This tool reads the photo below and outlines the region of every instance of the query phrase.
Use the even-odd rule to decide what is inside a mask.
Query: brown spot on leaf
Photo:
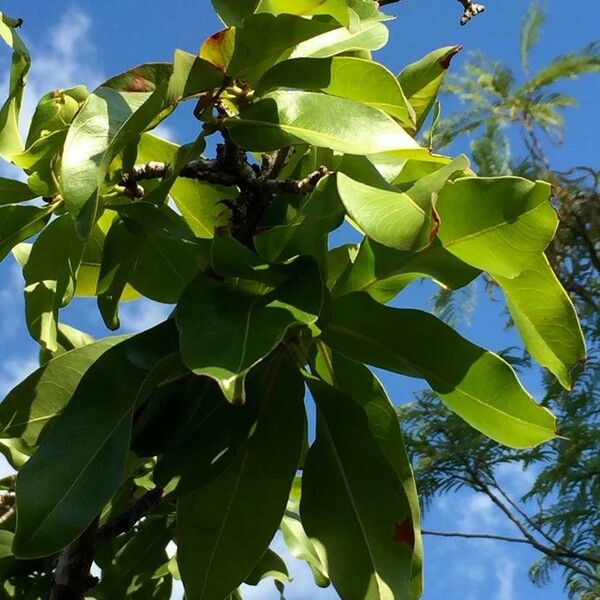
[[[134,72],[132,75],[131,79],[126,86],[123,91],[130,92],[151,92],[154,88],[151,82],[141,75]]]
[[[440,66],[445,70],[449,68],[452,58],[457,54],[463,49],[463,45],[457,45],[452,48],[447,54],[442,57],[439,61]]]
[[[394,525],[394,530],[393,537],[395,542],[400,543],[404,543],[408,545],[413,550],[415,543],[415,537],[413,524],[412,519],[407,518],[401,522],[396,522]]]

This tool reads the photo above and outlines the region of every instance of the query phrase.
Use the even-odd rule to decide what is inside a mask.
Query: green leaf
[[[226,76],[211,63],[198,56],[182,50],[175,50],[173,62],[173,72],[170,79],[165,101],[167,103],[178,102],[182,99],[186,99],[200,93],[222,87]]]
[[[125,340],[127,336],[120,336],[105,339],[70,351],[51,360],[35,371],[13,389],[0,404],[0,424],[2,437],[19,438],[32,447],[38,446],[41,433],[49,429],[73,395],[83,375],[98,358],[111,347]]]
[[[149,596],[149,589],[153,589],[158,582],[153,579],[154,572],[165,563],[168,559],[165,549],[173,534],[172,528],[163,515],[150,514],[137,526],[132,537],[120,548],[112,558],[109,564],[102,564],[102,575],[100,583],[91,590],[93,597],[99,600],[113,600],[117,598],[149,598],[156,599],[155,595]],[[147,595],[139,594],[145,589]],[[170,598],[170,594],[161,597]]]
[[[281,14],[277,16],[264,13],[251,15],[244,19],[243,25],[216,34],[207,39],[200,51],[200,56],[212,63],[232,78],[243,78],[252,83],[256,82],[267,70],[279,61],[287,59],[300,43],[320,36],[339,26],[334,20],[310,20],[293,14]]]
[[[236,142],[246,149],[256,151],[268,151],[305,142],[341,152],[360,155],[381,152],[394,149],[415,147],[416,143],[393,119],[378,109],[352,101],[319,93],[290,90],[270,93],[241,113],[239,118],[226,119],[226,124]],[[344,120],[338,117],[343,114]]]
[[[53,352],[57,351],[58,317],[59,309],[70,302],[75,292],[77,272],[83,255],[84,244],[76,234],[74,222],[69,214],[65,214],[52,222],[43,230],[33,245],[26,265],[23,270],[25,281],[25,308],[27,324],[31,336],[47,351]]]
[[[520,36],[520,51],[521,65],[526,73],[529,69],[529,54],[534,45],[539,41],[541,26],[545,23],[546,17],[539,5],[531,3],[521,25]]]
[[[311,377],[306,379],[317,406],[317,436],[307,455],[303,472],[300,510],[303,524],[309,537],[318,539],[326,550],[329,575],[340,597],[350,599],[410,599],[411,566],[414,541],[407,532],[414,536],[411,515],[402,483],[397,474],[384,456],[370,429],[365,411],[350,397],[318,379]]]
[[[184,292],[177,309],[177,324],[181,333],[181,350],[184,363],[197,375],[205,375],[217,381],[227,399],[233,403],[244,402],[244,379],[248,371],[265,357],[281,342],[292,327],[306,325],[314,327],[323,306],[323,287],[317,265],[313,260],[301,258],[287,265],[273,265],[263,275],[285,279],[275,287],[267,284],[260,286],[253,293],[202,274]]]
[[[20,22],[0,12],[0,36],[13,51],[12,56],[9,84],[9,96],[0,109],[0,156],[10,162],[13,155],[23,151],[23,144],[19,128],[19,118],[23,95],[31,60],[27,48],[22,40],[16,32],[16,28],[20,26]]]
[[[541,365],[549,369],[557,378],[563,387],[570,389],[572,385],[571,369],[585,358],[585,343],[573,304],[551,268],[545,255],[541,254],[538,259],[529,264],[519,275],[511,279],[496,277],[497,282],[505,293],[507,304],[513,320],[528,351]]]
[[[191,600],[223,598],[234,591],[250,573],[265,551],[281,520],[300,457],[306,424],[303,401],[304,391],[299,371],[280,354],[274,360],[257,390],[262,409],[252,435],[239,449],[230,465],[215,479],[195,492],[180,498],[177,509],[178,561],[187,597]]]
[[[302,204],[294,217],[286,224],[269,228],[255,236],[254,241],[255,247],[261,256],[270,262],[290,258],[297,255],[312,255],[323,263],[327,249],[327,235],[343,223],[344,210],[337,193],[335,178],[329,176],[320,180],[315,189]]]
[[[105,324],[111,330],[119,329],[120,324],[118,314],[118,304],[124,294],[128,280],[143,246],[144,238],[134,234],[128,229],[121,219],[112,224],[105,237],[102,249],[102,261],[98,278],[96,292],[98,299],[98,306]]]
[[[235,25],[239,25],[244,18],[249,15],[254,13],[260,1],[261,0],[212,0],[212,4],[215,10],[226,25],[230,26]]]
[[[287,0],[260,0],[256,13],[267,12],[274,15],[284,13],[288,13],[301,16],[324,15],[329,15],[333,17],[341,24],[348,28],[350,21],[350,15],[346,0],[297,0],[292,4]]]
[[[403,251],[420,250],[429,245],[437,233],[438,221],[435,209],[435,200],[439,191],[455,172],[466,169],[469,163],[464,155],[460,155],[449,164],[437,171],[420,179],[406,192],[399,191],[382,180],[377,188],[354,180],[342,173],[338,173],[337,178],[338,192],[349,216],[369,238],[384,245]]]
[[[453,57],[461,50],[463,46],[450,46],[442,48],[430,53],[418,61],[405,67],[398,77],[401,86],[415,112],[416,118],[416,133],[421,128],[436,99],[448,68]]]
[[[98,191],[110,162],[131,136],[139,135],[162,107],[160,95],[153,95],[154,91],[160,84],[164,84],[172,68],[168,65],[143,65],[107,81],[89,96],[71,124],[64,146],[61,172],[62,192],[67,208],[78,220],[78,231],[84,239],[89,235],[98,210]],[[144,110],[135,118],[136,113],[148,100],[150,104],[149,114]],[[127,122],[133,118],[133,124]]]
[[[257,409],[255,405],[234,406],[227,402],[214,382],[208,378],[193,377],[171,393],[177,391],[174,399],[160,397],[156,400],[151,399],[149,406],[154,411],[157,421],[154,428],[160,431],[154,438],[153,445],[160,443],[162,437],[174,430],[174,434],[166,443],[154,472],[154,478],[159,486],[172,488],[175,495],[188,494],[212,481],[231,463],[238,449],[246,440],[250,430],[256,420]],[[183,419],[173,427],[168,428],[169,419],[173,418],[173,405],[175,398],[180,409],[175,416]],[[156,411],[157,401],[162,403],[163,411],[170,411],[170,416],[161,418],[161,413]],[[257,376],[254,371],[250,374],[248,385],[252,389],[254,377],[262,377],[260,369]],[[202,444],[198,444],[199,439],[203,440]]]
[[[24,558],[42,557],[58,552],[83,532],[120,485],[131,437],[131,426],[137,391],[156,363],[178,348],[173,321],[167,321],[157,327],[128,339],[108,350],[85,372],[69,403],[36,452],[19,473],[17,481],[17,509],[19,516],[14,544],[15,555]],[[62,457],[60,463],[52,459],[57,455]]]
[[[42,208],[32,206],[11,205],[0,207],[0,261],[2,261],[11,250],[16,245],[41,231],[53,212],[57,207],[57,205],[52,205]]]
[[[405,510],[412,523],[414,546],[412,562],[412,580],[413,594],[416,599],[422,595],[422,570],[423,548],[420,527],[420,506],[413,472],[399,424],[397,413],[380,381],[363,365],[346,359],[337,352],[333,352],[322,343],[318,343],[318,350],[314,364],[315,371],[321,379],[353,398],[366,412],[370,430],[381,451],[394,470],[405,491],[407,504]],[[407,536],[410,540],[410,523],[405,522]]]
[[[288,510],[282,520],[280,527],[286,545],[290,552],[295,558],[305,561],[312,573],[317,586],[324,588],[329,586],[330,582],[328,575],[326,566],[323,561],[325,552],[318,540],[313,539],[309,539],[304,530],[299,515],[292,513]]]
[[[408,285],[419,278],[431,278],[445,288],[458,289],[468,284],[479,275],[480,271],[461,261],[445,249],[437,239],[421,252],[403,252],[387,247],[365,238],[361,244],[356,256],[346,267],[337,280],[333,292],[334,297],[356,291],[364,291],[381,303],[385,303],[392,299]]]
[[[262,95],[277,88],[293,88],[308,91],[317,91],[344,98],[375,107],[394,117],[404,124],[414,127],[414,113],[394,75],[383,66],[372,61],[346,56],[338,56],[330,58],[296,58],[279,63],[265,73],[259,82],[256,91],[257,95]]]
[[[77,279],[76,296],[96,296],[102,261],[103,251],[107,233],[112,225],[116,215],[111,211],[105,211],[96,223],[85,245],[84,252]],[[141,296],[127,284],[121,296],[122,301],[138,299]]]
[[[441,221],[438,237],[447,250],[465,262],[496,276],[511,278],[516,276],[531,263],[537,260],[552,238],[557,226],[557,216],[549,201],[551,193],[551,185],[542,181],[533,182],[517,177],[501,177],[497,178],[466,178],[448,183],[440,193],[436,207]]]
[[[52,359],[71,350],[94,343],[95,339],[90,335],[82,331],[63,323],[58,323],[57,332],[57,350],[52,352],[45,350],[40,350],[40,365],[43,365]]]
[[[42,96],[37,105],[31,120],[25,146],[28,149],[42,138],[65,128],[71,123],[75,115],[89,94],[89,92],[85,86],[81,85],[65,90],[54,90]]]
[[[511,367],[500,357],[469,342],[433,315],[418,310],[385,308],[365,294],[359,292],[340,297],[333,302],[331,319],[323,333],[323,340],[346,357],[405,375],[425,379],[448,406],[472,426],[500,443],[517,448],[531,447],[553,438],[555,434],[555,420],[551,413],[537,404],[523,388]]]
[[[28,185],[19,181],[0,177],[0,206],[20,203],[37,197],[36,193],[30,189]]]
[[[262,580],[270,577],[277,581],[284,583],[290,580],[290,576],[285,563],[279,555],[269,548],[268,548],[255,566],[250,574],[246,578],[244,583],[255,586],[259,584]]]
[[[368,52],[380,49],[387,44],[389,34],[388,29],[381,23],[374,20],[360,20],[349,28],[343,27],[334,29],[315,36],[297,45],[288,58],[310,57],[317,58],[324,58],[350,52]],[[371,2],[365,2],[364,5],[376,6]]]
[[[411,149],[398,150],[370,155],[367,157],[385,180],[396,185],[402,186],[413,183],[421,177],[428,174],[449,164],[452,159],[446,156],[430,152],[427,148],[416,147]]]

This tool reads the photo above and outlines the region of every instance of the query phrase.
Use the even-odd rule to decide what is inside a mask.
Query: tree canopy
[[[418,493],[396,414],[384,388],[367,365],[423,380],[455,415],[492,440],[517,450],[535,447],[557,438],[557,420],[547,408],[536,403],[505,358],[472,343],[431,313],[388,305],[412,281],[428,277],[445,289],[460,289],[484,272],[504,290],[526,349],[567,390],[573,385],[572,369],[585,357],[584,341],[574,307],[544,254],[559,224],[548,183],[515,175],[477,177],[466,157],[436,154],[416,141],[458,47],[439,48],[395,75],[370,56],[388,41],[387,16],[372,0],[212,0],[225,26],[203,42],[197,55],[175,49],[172,62],[145,64],[115,75],[90,92],[83,86],[49,92],[40,99],[24,140],[18,119],[31,58],[17,31],[22,22],[2,15],[0,34],[13,51],[9,96],[0,111],[0,156],[23,170],[27,181],[0,179],[0,260],[12,252],[23,268],[26,326],[40,347],[40,368],[15,387],[0,405],[0,448],[17,473],[3,480],[0,569],[5,598],[170,598],[173,578],[181,578],[188,600],[239,598],[238,586],[272,576],[280,590],[289,577],[284,562],[268,545],[279,528],[292,554],[308,562],[318,586],[333,585],[342,599],[409,599],[421,596],[423,562]],[[120,304],[142,296],[174,307],[169,318],[144,332],[96,340],[61,321],[61,309],[82,296],[96,297],[100,319],[112,330],[118,330]],[[181,147],[158,137],[155,128],[178,110],[194,114],[198,129]],[[330,234],[346,220],[361,234],[361,243],[330,246]],[[543,303],[523,301],[532,289],[543,290]],[[93,561],[101,571],[99,579],[89,573]]]

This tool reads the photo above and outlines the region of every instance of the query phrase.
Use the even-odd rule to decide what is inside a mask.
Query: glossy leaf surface
[[[517,177],[497,178],[466,178],[450,182],[441,192],[436,206],[441,222],[438,236],[445,248],[463,261],[496,276],[511,278],[516,276],[531,263],[538,259],[552,238],[557,227],[557,216],[549,201],[551,191],[549,183],[533,182]]]
[[[416,143],[393,119],[378,109],[342,98],[311,92],[289,90],[270,93],[241,113],[240,118],[228,120],[227,124],[236,142],[248,149],[258,151],[267,151],[305,142],[341,152],[360,155],[381,152],[394,149],[415,147]],[[345,119],[339,119],[339,114],[345,114]]]
[[[299,58],[281,62],[268,71],[261,79],[258,85],[257,93],[261,95],[277,88],[290,88],[322,92],[356,101],[378,108],[397,119],[402,123],[414,126],[414,112],[404,95],[397,79],[384,67],[375,62],[358,58],[341,56],[321,59],[309,58]]]
[[[398,77],[401,86],[415,112],[416,118],[416,132],[420,129],[422,125],[434,104],[447,70],[453,57],[461,50],[463,46],[451,46],[442,48],[430,53],[418,61],[409,65],[402,70]]]
[[[563,387],[569,389],[572,385],[571,369],[585,357],[585,343],[573,304],[553,272],[544,254],[530,264],[513,279],[497,277],[496,281],[505,293],[507,304],[513,320],[528,351],[541,365],[549,369],[557,378]]]
[[[323,334],[323,340],[348,358],[406,375],[425,379],[450,408],[474,427],[500,443],[517,448],[531,447],[553,438],[555,434],[555,420],[549,411],[537,404],[521,385],[511,367],[500,357],[469,342],[434,316],[418,310],[388,308],[379,304],[364,293],[354,293],[335,299],[332,308],[332,318]]]

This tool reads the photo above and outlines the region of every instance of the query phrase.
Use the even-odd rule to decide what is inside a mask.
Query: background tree
[[[533,3],[523,21],[520,38],[521,66],[525,80],[520,82],[510,68],[479,53],[473,53],[459,74],[450,74],[443,88],[446,94],[459,98],[465,109],[440,120],[434,128],[433,147],[442,148],[470,134],[472,157],[480,176],[513,174],[550,181],[553,186],[553,201],[560,215],[557,234],[545,252],[560,281],[576,303],[588,345],[588,360],[577,376],[572,392],[561,389],[552,378],[544,375],[545,405],[558,415],[560,437],[541,448],[529,451],[513,451],[484,439],[452,416],[435,397],[427,392],[419,395],[417,402],[401,411],[410,449],[417,466],[417,480],[423,503],[428,504],[436,494],[444,494],[466,487],[486,495],[517,528],[519,536],[511,541],[528,543],[543,554],[529,571],[534,583],[545,583],[553,567],[562,567],[571,597],[600,598],[600,519],[597,508],[600,503],[600,421],[600,259],[599,171],[592,166],[575,166],[564,171],[553,168],[545,146],[562,142],[565,109],[577,101],[559,90],[560,81],[600,71],[600,48],[596,42],[581,50],[558,58],[531,75],[528,55],[538,40],[545,17],[539,6]],[[502,488],[496,473],[501,465],[512,462],[522,463],[537,474],[536,481],[519,504]],[[456,322],[464,312],[464,296],[453,297],[451,291],[438,294],[435,305],[443,318]],[[521,369],[532,368],[529,354],[522,358],[510,348],[507,357]],[[499,293],[489,278],[490,294]],[[530,302],[540,301],[532,295]]]
[[[284,562],[268,546],[279,527],[292,553],[308,561],[318,586],[332,584],[342,598],[410,599],[422,593],[422,557],[417,493],[396,415],[384,389],[365,364],[425,380],[453,411],[487,436],[515,448],[530,448],[555,438],[555,417],[534,402],[504,358],[471,343],[430,313],[385,305],[412,281],[426,276],[452,288],[463,287],[485,270],[511,297],[513,319],[535,323],[534,331],[523,330],[524,345],[566,388],[584,349],[576,314],[543,254],[558,224],[547,183],[518,177],[477,178],[465,158],[433,154],[414,141],[431,108],[457,46],[438,49],[394,75],[369,55],[387,42],[386,14],[371,0],[309,0],[293,4],[279,0],[213,0],[226,27],[206,39],[197,55],[177,50],[171,62],[143,64],[107,80],[91,92],[81,86],[47,93],[39,102],[23,142],[18,117],[31,58],[16,31],[23,22],[2,15],[1,35],[13,50],[9,98],[0,110],[0,155],[24,171],[28,182],[0,179],[0,259],[12,252],[23,267],[26,323],[39,346],[41,367],[9,393],[0,406],[0,447],[17,472],[4,480],[1,567],[5,598],[169,598],[173,579],[181,577],[188,600],[238,598],[240,585],[273,576],[280,590],[288,577]],[[145,332],[96,340],[62,322],[61,310],[78,296],[94,296],[106,327],[119,329],[119,304],[140,295],[174,307],[171,316]],[[197,133],[182,147],[159,138],[154,128],[193,99]],[[347,218],[361,233],[361,244],[329,248],[330,234]],[[545,305],[522,303],[534,280],[544,289]],[[90,573],[92,560],[102,572],[99,580]]]

